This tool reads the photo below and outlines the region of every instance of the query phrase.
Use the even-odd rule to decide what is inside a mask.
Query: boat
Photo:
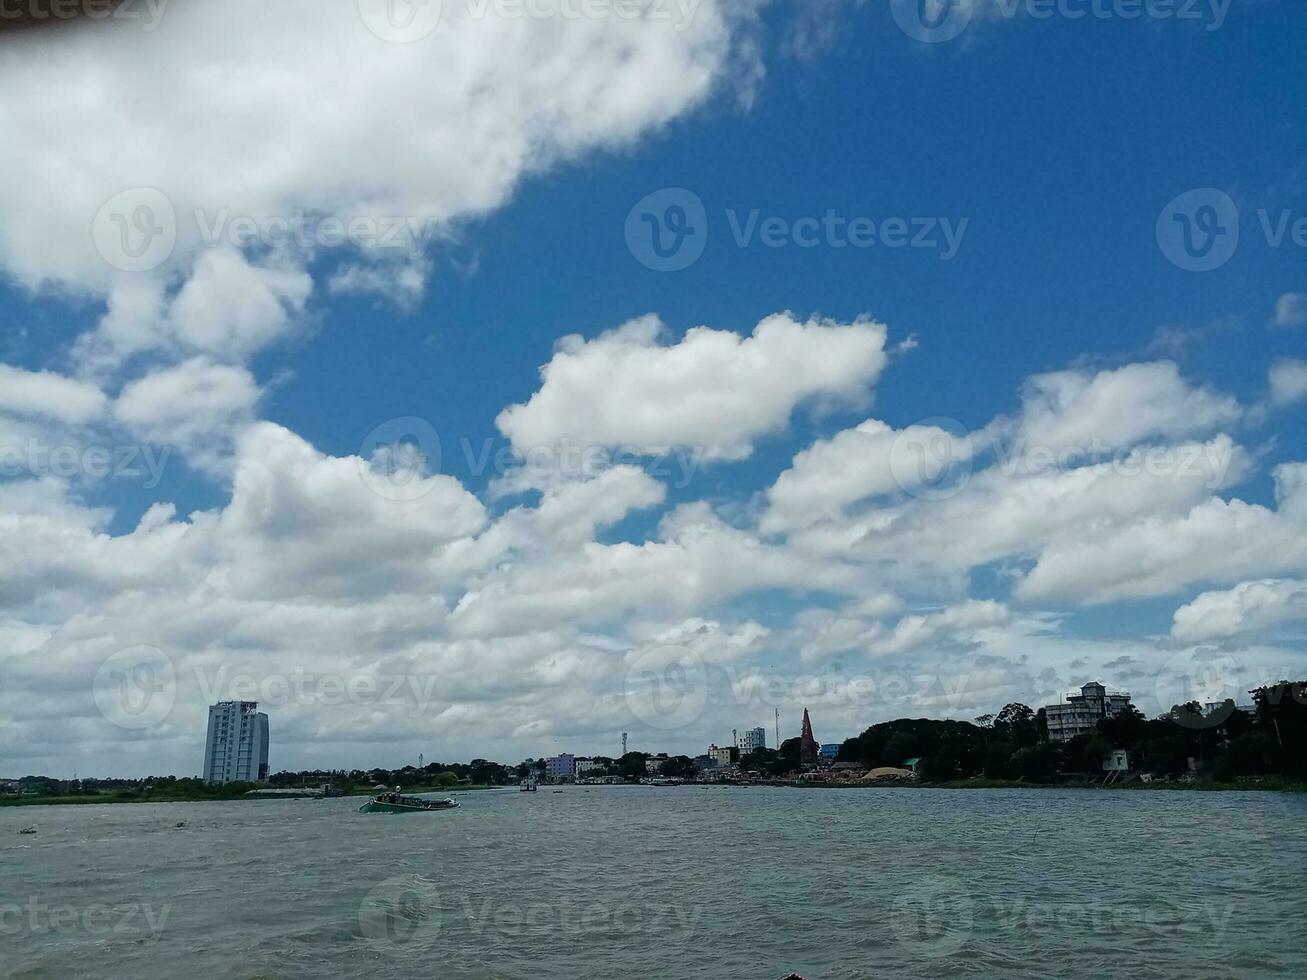
[[[452,799],[434,800],[411,796],[403,796],[397,786],[393,792],[381,793],[361,806],[358,812],[365,813],[413,813],[455,809],[460,807],[459,803]]]
[[[528,778],[521,783],[520,790],[522,792],[538,792],[538,783],[532,778]]]

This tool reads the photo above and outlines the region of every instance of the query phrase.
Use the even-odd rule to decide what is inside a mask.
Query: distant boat
[[[538,783],[532,778],[528,778],[523,781],[520,787],[521,792],[538,792]]]
[[[411,813],[455,809],[461,805],[452,799],[434,800],[401,795],[397,786],[395,791],[380,794],[364,804],[358,810],[362,813]]]

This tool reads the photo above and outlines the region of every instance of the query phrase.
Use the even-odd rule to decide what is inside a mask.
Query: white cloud
[[[115,416],[135,435],[152,443],[179,448],[203,469],[221,473],[227,469],[224,461],[240,431],[252,422],[261,392],[252,375],[245,368],[216,364],[204,357],[196,357],[177,366],[158,370],[128,384],[122,391],[114,405]]]
[[[1307,570],[1307,464],[1283,464],[1275,470],[1278,508],[1274,510],[1237,500],[1208,499],[1182,515],[1146,515],[1133,522],[1083,539],[1066,539],[1047,547],[1028,576],[1020,584],[1016,593],[1028,602],[1064,599],[1080,603],[1099,603],[1173,594],[1194,583],[1235,582],[1258,575]]]
[[[1273,364],[1269,373],[1269,380],[1272,405],[1279,407],[1290,405],[1307,397],[1307,361],[1291,359],[1280,359]]]
[[[1175,612],[1171,634],[1178,642],[1191,643],[1222,641],[1289,622],[1307,620],[1307,580],[1268,580],[1244,582],[1229,590],[1203,593]]]
[[[24,151],[4,154],[0,173],[0,263],[29,286],[54,281],[104,294],[121,277],[98,253],[87,230],[103,205],[120,192],[145,185],[163,192],[177,217],[177,247],[163,272],[187,274],[198,249],[252,227],[259,244],[286,240],[285,222],[325,216],[402,225],[404,246],[419,230],[477,216],[503,204],[522,177],[590,149],[625,144],[702,103],[735,68],[742,25],[751,22],[757,4],[703,0],[686,23],[610,17],[476,17],[461,4],[446,4],[440,28],[412,44],[387,43],[371,31],[357,4],[294,0],[196,0],[169,6],[156,31],[142,31],[140,22],[114,19],[77,31],[36,32],[7,41],[0,82],[7,96],[0,110],[0,143]],[[375,242],[354,236],[359,254],[387,254],[381,234]],[[308,256],[331,240],[314,234],[307,245],[292,241],[292,250]],[[88,97],[69,100],[70,85]]]
[[[1282,294],[1277,301],[1273,324],[1278,327],[1295,327],[1307,324],[1307,293],[1291,293]]]
[[[1126,447],[1150,440],[1182,438],[1206,434],[1237,423],[1244,413],[1233,397],[1187,384],[1174,362],[1138,363],[1096,373],[1076,370],[1037,375],[1028,380],[1022,394],[1022,413],[1015,426],[1014,441],[1023,452],[1038,447],[1054,450],[1075,448],[1090,454],[1095,446]]]
[[[878,495],[919,492],[933,475],[938,475],[937,457],[929,451],[937,445],[945,448],[938,458],[948,464],[969,465],[975,444],[935,425],[915,425],[897,431],[873,418],[828,440],[820,440],[795,456],[792,467],[781,475],[767,493],[769,507],[762,520],[762,529],[768,533],[799,529],[843,515],[849,505]]]
[[[18,416],[39,416],[68,424],[84,424],[95,420],[104,414],[108,404],[107,398],[99,388],[91,383],[70,378],[51,372],[30,372],[0,363],[0,411]]]
[[[560,445],[618,447],[655,455],[672,447],[693,447],[710,459],[743,459],[751,455],[756,439],[784,430],[797,406],[821,398],[855,403],[867,399],[885,363],[885,327],[862,319],[848,326],[816,319],[803,324],[786,315],[775,315],[759,323],[750,337],[707,327],[692,328],[679,343],[660,343],[665,328],[655,316],[638,319],[589,341],[575,335],[560,340],[552,360],[541,369],[542,385],[527,403],[503,410],[496,423],[520,453]]]

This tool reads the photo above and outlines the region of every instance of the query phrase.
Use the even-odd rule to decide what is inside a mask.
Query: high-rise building
[[[819,746],[814,737],[808,711],[805,707],[803,717],[799,757],[801,765],[813,766],[817,764],[819,756]]]
[[[576,777],[576,759],[572,754],[562,753],[557,756],[546,758],[546,771],[549,778],[555,781],[566,778],[570,779]]]
[[[737,735],[737,747],[742,758],[757,749],[766,748],[766,730],[762,727],[756,727]]]
[[[203,778],[207,783],[220,784],[236,781],[259,782],[266,781],[269,774],[269,730],[267,713],[257,712],[257,702],[225,701],[210,707],[207,732]]]
[[[1099,719],[1116,717],[1131,701],[1129,693],[1109,692],[1101,683],[1093,682],[1082,686],[1080,694],[1067,695],[1062,703],[1045,706],[1045,713],[1049,739],[1055,741],[1067,741],[1077,736],[1096,732]]]

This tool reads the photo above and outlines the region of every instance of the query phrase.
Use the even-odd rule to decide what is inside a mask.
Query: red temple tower
[[[807,709],[805,707],[803,718],[799,757],[801,765],[808,765],[815,766],[818,761],[820,748],[813,735],[811,723]]]

